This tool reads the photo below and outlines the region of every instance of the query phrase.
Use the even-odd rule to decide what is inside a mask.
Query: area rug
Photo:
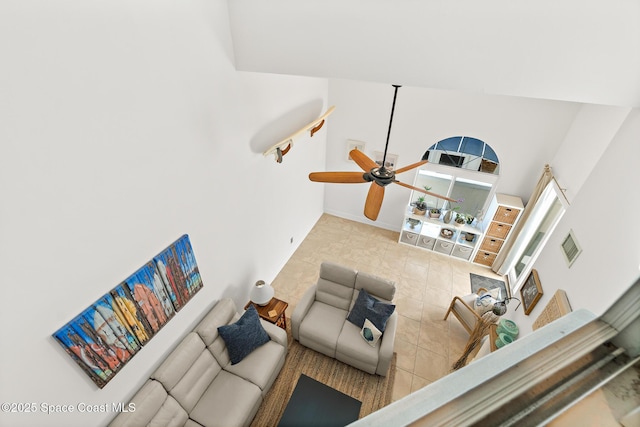
[[[490,290],[496,288],[501,288],[500,298],[504,298],[508,296],[505,282],[500,280],[495,279],[478,275],[470,272],[471,292],[476,294],[479,288],[484,288]]]
[[[298,427],[302,426],[311,427],[343,427],[357,420],[360,412],[361,402],[314,379],[302,374],[298,380],[293,393],[279,422],[278,427]]]
[[[293,339],[289,330],[290,320],[288,319],[287,324],[289,344],[285,363],[283,368],[271,389],[267,394],[251,425],[255,427],[276,426],[281,418],[301,373],[362,402],[359,419],[391,403],[397,360],[397,355],[394,353],[389,371],[386,377],[369,374],[303,346]]]

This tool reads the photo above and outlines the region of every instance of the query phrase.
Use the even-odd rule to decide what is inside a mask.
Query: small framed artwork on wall
[[[539,277],[537,270],[533,269],[532,270],[527,279],[520,290],[521,298],[524,309],[526,315],[529,315],[541,297],[543,293]]]
[[[362,152],[364,152],[365,146],[366,146],[365,142],[354,140],[349,139],[348,141],[347,139],[347,160],[349,161],[353,161],[349,153],[353,150],[356,149]]]

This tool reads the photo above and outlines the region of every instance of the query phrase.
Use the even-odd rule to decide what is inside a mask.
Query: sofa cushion
[[[215,340],[219,338],[217,327],[231,323],[237,319],[237,312],[235,304],[230,298],[220,299],[216,304],[200,322],[194,330],[194,331],[198,333],[207,346],[210,346]]]
[[[323,262],[321,265],[319,278],[317,283],[316,296],[316,300],[341,309],[348,310],[352,299],[357,274],[356,270],[328,262]]]
[[[368,273],[358,272],[355,285],[355,289],[365,289],[368,293],[388,302],[392,301],[394,297],[396,289],[395,282]]]
[[[135,405],[135,411],[122,412],[108,425],[111,427],[135,427],[144,425],[153,426],[165,426],[169,427],[178,426],[184,426],[188,419],[188,414],[173,397],[169,396],[164,388],[158,381],[148,380],[138,391],[131,400],[130,403]]]
[[[262,400],[261,390],[256,385],[233,374],[223,370],[203,393],[200,400],[190,413],[190,418],[204,426],[248,426],[257,412]]]
[[[218,327],[218,331],[224,340],[227,348],[232,365],[239,363],[247,356],[257,348],[271,340],[269,336],[261,325],[259,316],[254,306],[251,304],[238,321],[232,324]]]
[[[152,377],[162,383],[164,387],[182,406],[188,413],[193,409],[202,394],[213,380],[221,371],[221,367],[207,349],[197,333],[191,332],[163,362],[157,370],[153,373]]]
[[[367,344],[360,335],[360,328],[349,322],[345,322],[344,327],[341,332],[336,346],[336,359],[362,370],[371,373],[375,373],[378,363],[380,346],[382,341],[380,339],[373,347]]]
[[[384,332],[388,318],[392,314],[395,309],[395,305],[393,304],[382,302],[367,293],[366,289],[361,289],[352,309],[347,318],[349,321],[361,329],[364,325],[365,319],[369,319],[381,332]]]
[[[335,350],[338,339],[344,325],[348,311],[317,301],[312,305],[307,314],[303,319],[300,325],[300,343],[308,347],[327,355],[331,357],[335,357]]]
[[[225,370],[255,384],[265,393],[270,388],[281,369],[284,364],[287,348],[274,341],[270,341],[255,350],[240,362],[236,364],[230,364],[224,368]]]
[[[369,319],[365,319],[365,321],[361,330],[361,335],[367,344],[374,347],[382,335],[382,332],[375,327],[375,326]]]

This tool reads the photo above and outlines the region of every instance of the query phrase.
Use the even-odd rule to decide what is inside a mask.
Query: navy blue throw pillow
[[[351,311],[346,319],[362,329],[365,319],[369,319],[379,331],[384,332],[388,318],[389,318],[395,309],[395,305],[383,302],[378,300],[369,294],[364,289],[360,289],[358,296]]]
[[[232,324],[221,326],[217,328],[219,333],[225,342],[230,358],[232,365],[237,364],[257,348],[269,341],[270,337],[266,332],[260,322],[259,316],[254,306],[250,306],[241,317],[238,321]]]

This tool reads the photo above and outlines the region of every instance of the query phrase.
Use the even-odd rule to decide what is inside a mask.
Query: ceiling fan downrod
[[[385,146],[382,163],[380,169],[383,173],[386,169],[385,165],[386,161],[387,152],[392,126],[396,101],[398,89],[403,86],[399,85],[392,85],[394,88],[394,94],[391,111],[387,136]]]

